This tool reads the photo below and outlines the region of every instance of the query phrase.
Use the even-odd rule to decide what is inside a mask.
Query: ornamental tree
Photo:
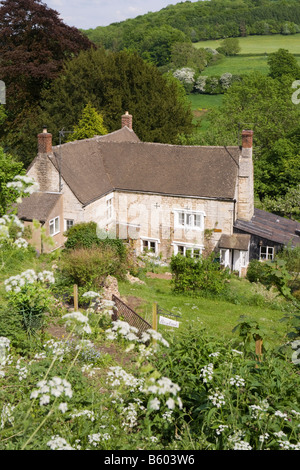
[[[85,139],[94,137],[96,135],[103,135],[109,133],[103,123],[103,116],[99,113],[97,111],[89,102],[83,110],[82,115],[77,126],[75,128],[73,132],[68,140],[71,141]]]

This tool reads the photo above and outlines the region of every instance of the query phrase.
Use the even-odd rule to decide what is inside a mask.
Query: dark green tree
[[[45,123],[53,136],[54,143],[58,143],[58,136],[61,129],[72,130],[79,120],[86,104],[90,102],[93,107],[101,110],[106,127],[109,132],[119,129],[121,125],[121,117],[127,109],[133,116],[133,128],[141,140],[153,142],[172,143],[177,142],[177,137],[179,133],[191,132],[193,127],[190,106],[188,102],[176,80],[162,75],[155,66],[144,62],[137,54],[125,52],[113,53],[100,49],[81,52],[78,57],[68,62],[65,67],[64,72],[43,95],[39,115],[27,122],[27,135],[31,135],[32,143],[32,149],[36,147],[36,135]],[[32,151],[26,157],[27,165],[35,155]]]
[[[275,79],[279,79],[283,76],[289,75],[292,79],[300,79],[300,68],[294,55],[289,52],[288,50],[284,49],[279,49],[278,51],[269,55],[268,60],[269,72],[269,76]]]
[[[29,146],[27,141],[25,121],[33,118],[37,112],[36,108],[41,97],[42,90],[48,87],[53,79],[57,77],[62,70],[64,62],[67,58],[71,58],[78,55],[79,51],[88,49],[94,45],[78,29],[65,25],[55,10],[49,8],[39,0],[2,0],[0,6],[0,76],[6,86],[6,100],[5,111],[7,116],[4,125],[0,126],[0,137],[5,146],[9,148],[11,153],[18,155],[20,149],[22,153],[24,143]]]

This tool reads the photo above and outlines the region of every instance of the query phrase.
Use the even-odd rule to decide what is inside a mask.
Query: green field
[[[275,35],[253,36],[242,37],[238,38],[241,49],[240,54],[262,54],[276,52],[279,48],[283,48],[294,54],[300,54],[300,34],[293,35]],[[215,49],[221,45],[222,39],[218,40],[214,40],[202,41],[195,43],[195,47],[200,48],[209,47]]]
[[[226,72],[239,75],[251,72],[259,72],[267,74],[269,69],[267,61],[268,61],[268,54],[275,52],[279,49],[283,48],[294,54],[300,54],[300,34],[296,34],[289,36],[278,35],[262,36],[251,36],[239,38],[239,43],[241,50],[237,56],[225,57],[219,62],[206,68],[202,73],[202,75],[212,76],[215,75],[220,75]],[[202,41],[195,44],[196,48],[209,47],[215,49],[221,45],[222,40],[213,40],[209,41]],[[297,60],[300,65],[300,56],[296,56]]]

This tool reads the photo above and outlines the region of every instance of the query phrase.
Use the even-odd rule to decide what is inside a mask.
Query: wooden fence
[[[128,324],[138,329],[140,334],[141,334],[149,329],[152,329],[152,325],[151,325],[121,300],[116,296],[113,293],[112,298],[113,302],[114,301],[117,308],[117,316],[118,318],[122,317]]]

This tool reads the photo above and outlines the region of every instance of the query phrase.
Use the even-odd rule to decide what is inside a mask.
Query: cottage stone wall
[[[157,241],[158,249],[164,259],[170,258],[174,250],[174,242],[200,246],[209,252],[215,248],[222,233],[232,234],[234,211],[234,201],[222,201],[181,197],[163,196],[159,195],[121,192],[114,192],[114,219],[116,226],[116,233],[121,238],[131,238],[135,240],[135,246],[137,254],[141,253],[142,245],[141,240],[146,239]],[[182,210],[187,210],[200,212],[204,214],[204,223],[203,230],[193,229],[186,230],[176,227],[175,218],[175,212]]]

